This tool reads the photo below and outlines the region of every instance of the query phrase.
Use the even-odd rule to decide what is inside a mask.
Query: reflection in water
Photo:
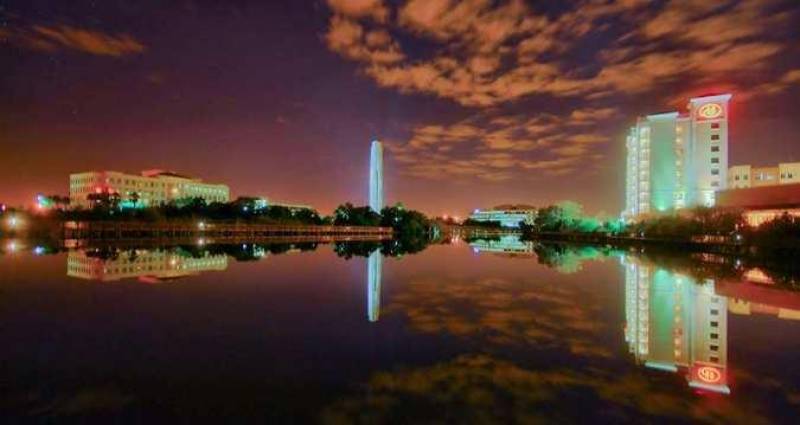
[[[378,321],[380,313],[382,262],[382,256],[379,249],[376,249],[368,258],[367,272],[368,276],[367,299],[368,299],[367,312],[369,322],[374,322]]]
[[[679,368],[688,369],[687,379],[691,387],[727,394],[731,392],[727,380],[727,298],[715,293],[714,281],[710,279],[699,282],[688,276],[642,263],[631,257],[622,257],[625,270],[625,303],[626,321],[625,338],[637,362],[642,362],[646,367],[678,373]]]
[[[485,252],[501,254],[507,254],[510,256],[522,255],[523,256],[530,256],[534,254],[534,243],[531,241],[523,241],[516,235],[504,235],[494,238],[478,239],[472,240],[469,244],[475,253]]]
[[[202,251],[200,255],[196,256],[180,249],[167,250],[153,249],[134,249],[127,251],[123,251],[115,249],[95,249],[93,250],[72,250],[67,253],[67,275],[73,277],[89,280],[106,281],[113,281],[129,278],[137,278],[141,281],[151,283],[180,278],[197,274],[208,271],[223,271],[227,269],[229,257],[225,254],[213,254],[208,251]]]

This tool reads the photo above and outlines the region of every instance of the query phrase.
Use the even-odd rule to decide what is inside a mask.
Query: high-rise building
[[[229,202],[230,192],[228,185],[206,183],[199,179],[160,170],[146,170],[139,175],[123,173],[114,171],[94,171],[70,174],[70,207],[88,208],[93,205],[89,195],[96,194],[118,194],[120,198],[120,206],[125,207],[143,207],[156,206],[163,203],[200,198],[209,203],[216,202]]]
[[[373,140],[371,144],[370,159],[369,192],[369,206],[376,212],[380,212],[384,205],[383,182],[383,148],[381,142],[377,140]]]
[[[629,217],[650,213],[700,205],[714,206],[716,191],[726,188],[728,165],[728,117],[730,94],[690,98],[687,113],[671,112],[644,116],[639,118],[626,137],[627,158],[626,163],[626,206],[623,215]]]
[[[738,165],[730,167],[728,171],[728,189],[736,189],[767,186],[783,184],[793,184],[800,183],[800,162],[792,163],[781,163],[776,166],[758,167],[754,167],[750,165]]]

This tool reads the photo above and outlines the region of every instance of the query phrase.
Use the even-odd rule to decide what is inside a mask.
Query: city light
[[[43,255],[45,252],[46,251],[44,247],[40,246],[36,246],[33,251],[35,255]]]

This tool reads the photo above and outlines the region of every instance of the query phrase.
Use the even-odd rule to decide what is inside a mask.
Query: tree
[[[131,192],[129,195],[130,202],[133,204],[133,208],[137,208],[136,207],[140,199],[140,195],[136,192]]]
[[[362,226],[379,226],[382,217],[368,206],[355,207],[349,202],[338,206],[334,212],[334,224],[337,225]]]

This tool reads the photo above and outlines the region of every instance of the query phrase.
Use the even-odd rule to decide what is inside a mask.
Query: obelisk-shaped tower
[[[383,148],[381,142],[377,140],[373,140],[371,144],[370,161],[369,196],[369,206],[376,212],[380,213],[384,205],[383,186]]]

